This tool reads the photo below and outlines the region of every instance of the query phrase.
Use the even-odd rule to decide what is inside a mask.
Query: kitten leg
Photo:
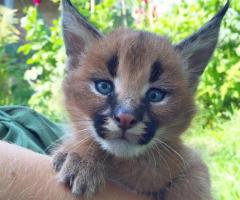
[[[90,155],[86,155],[82,156],[75,152],[69,152],[65,150],[62,146],[61,149],[54,154],[53,159],[53,166],[56,172],[58,172],[57,178],[60,182],[65,184],[70,187],[73,194],[78,196],[80,195],[88,198],[95,194],[99,189],[105,185],[105,180],[104,165]]]

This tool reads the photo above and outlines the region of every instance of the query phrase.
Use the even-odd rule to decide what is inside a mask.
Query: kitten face
[[[101,144],[103,148],[117,156],[125,157],[138,155],[156,143],[160,139],[169,139],[178,135],[182,130],[186,128],[194,112],[192,94],[188,88],[186,75],[183,70],[181,61],[174,49],[167,40],[149,33],[137,32],[126,29],[120,29],[112,34],[96,42],[86,53],[81,59],[80,66],[71,72],[65,80],[66,104],[71,105],[80,112],[83,118],[87,118],[93,122],[87,125],[93,137]],[[118,116],[124,118],[119,121]],[[126,115],[131,118],[126,120]]]
[[[85,136],[92,137],[106,150],[119,157],[128,157],[140,155],[158,143],[165,141],[175,142],[181,133],[187,128],[195,111],[193,96],[198,84],[199,78],[207,65],[215,49],[217,43],[221,22],[229,6],[229,0],[225,5],[215,16],[197,31],[178,44],[173,46],[164,38],[150,33],[133,31],[129,29],[119,29],[107,36],[103,36],[97,29],[87,22],[71,3],[70,0],[63,0],[62,24],[64,41],[68,58],[68,73],[63,83],[65,95],[65,104],[76,133],[80,135],[83,130]]]

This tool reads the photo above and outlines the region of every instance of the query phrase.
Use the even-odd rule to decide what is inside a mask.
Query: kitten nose
[[[132,127],[137,121],[135,117],[132,115],[128,113],[119,113],[118,115],[114,116],[114,117],[118,124],[120,128],[124,129],[128,129]]]

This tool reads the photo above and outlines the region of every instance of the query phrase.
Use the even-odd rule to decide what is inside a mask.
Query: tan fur
[[[167,199],[185,199],[187,200],[210,199],[209,189],[210,187],[207,169],[199,157],[189,150],[180,142],[179,135],[187,128],[192,117],[195,111],[192,94],[189,90],[187,84],[187,78],[184,72],[180,57],[167,40],[149,33],[142,33],[136,32],[126,29],[120,29],[100,41],[95,42],[93,46],[83,57],[77,68],[66,76],[63,84],[65,95],[65,104],[75,131],[74,140],[67,145],[63,146],[65,152],[72,152],[76,153],[85,159],[99,160],[99,156],[104,158],[105,173],[107,179],[111,179],[135,191],[143,193],[159,191],[168,182],[183,172],[184,175],[172,186],[167,195]],[[152,62],[157,59],[161,60],[164,72],[159,81],[153,84],[158,84],[170,90],[172,95],[165,106],[152,105],[152,111],[164,125],[166,130],[163,135],[159,136],[165,143],[158,143],[139,157],[128,159],[123,159],[115,157],[102,150],[89,133],[91,125],[89,121],[94,112],[104,103],[104,99],[88,91],[90,79],[93,75],[98,77],[111,79],[109,74],[105,65],[106,61],[116,51],[120,56],[118,77],[120,78],[119,82],[123,83],[117,92],[120,100],[129,99],[131,104],[137,104],[140,98],[139,93],[148,82],[148,76]],[[140,41],[139,34],[143,34]]]
[[[196,111],[194,103],[194,94],[199,79],[214,51],[218,38],[221,21],[229,6],[229,2],[207,23],[200,30],[174,46],[165,38],[148,32],[135,31],[125,28],[120,28],[107,36],[103,36],[78,13],[69,0],[63,0],[63,33],[68,60],[67,65],[69,71],[63,82],[63,87],[65,95],[65,108],[69,115],[73,135],[62,144],[53,156],[53,165],[58,174],[59,180],[69,186],[74,194],[90,197],[103,187],[106,180],[111,180],[134,192],[147,195],[157,200],[211,200],[210,182],[207,168],[198,154],[184,145],[181,141],[180,136],[188,127]],[[135,120],[131,127],[124,128],[119,124],[120,119],[116,111],[120,106],[126,120],[129,116]],[[111,83],[114,89],[107,95],[99,91],[96,85],[100,79]],[[167,91],[162,100],[155,102],[149,99],[148,92],[157,89],[161,91]],[[151,80],[153,70],[158,77]],[[109,61],[113,58],[113,65],[109,66]],[[145,111],[140,113],[139,109]],[[155,67],[158,71],[154,71]]]

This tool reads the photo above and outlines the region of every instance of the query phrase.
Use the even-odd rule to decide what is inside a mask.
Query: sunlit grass
[[[232,118],[231,120],[224,123],[214,130],[210,129],[203,129],[199,128],[195,121],[190,133],[185,136],[186,142],[201,152],[203,158],[207,164],[209,168],[211,176],[212,186],[213,195],[215,200],[240,200],[240,150],[239,152],[240,144],[240,111],[238,111]]]

